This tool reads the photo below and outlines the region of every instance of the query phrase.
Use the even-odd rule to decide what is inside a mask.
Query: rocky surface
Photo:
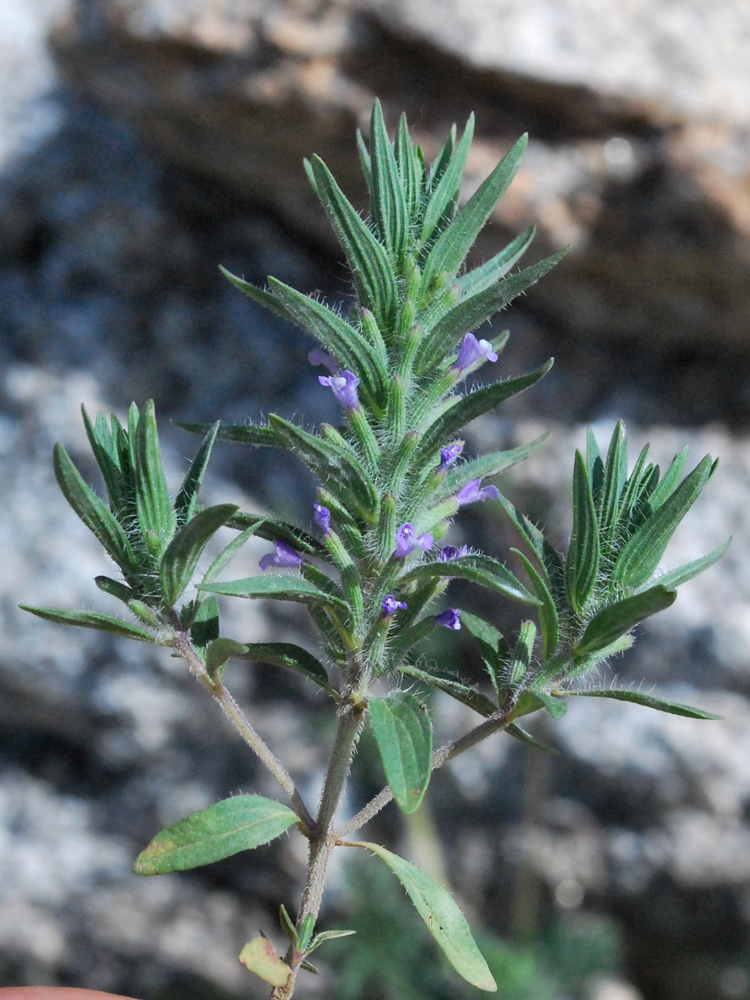
[[[455,762],[433,783],[431,809],[444,842],[430,857],[445,868],[467,907],[496,931],[532,929],[548,918],[612,913],[625,933],[625,968],[589,982],[587,1000],[636,1000],[669,1000],[750,996],[748,892],[748,578],[750,445],[742,429],[747,410],[748,115],[740,100],[748,68],[736,59],[747,30],[743,5],[727,3],[694,42],[701,12],[690,5],[614,4],[600,25],[585,4],[462,4],[456,18],[425,18],[421,4],[132,0],[80,3],[64,28],[65,4],[51,1],[13,9],[0,62],[4,122],[0,185],[0,420],[2,592],[0,598],[0,975],[1,981],[75,983],[149,997],[233,996],[248,987],[235,958],[239,945],[262,925],[273,935],[277,898],[294,900],[303,861],[297,837],[194,875],[142,881],[128,874],[131,859],[158,827],[235,790],[276,793],[173,660],[99,635],[56,628],[20,614],[17,602],[111,609],[91,578],[104,569],[97,547],[60,498],[48,463],[52,442],[60,437],[93,480],[77,406],[116,408],[154,396],[161,418],[240,419],[272,408],[317,422],[335,411],[304,361],[309,344],[229,289],[215,274],[218,262],[260,283],[269,272],[306,291],[343,299],[348,290],[299,165],[302,156],[321,151],[350,192],[360,191],[351,138],[378,91],[392,122],[404,106],[429,152],[450,122],[477,110],[479,139],[470,161],[467,196],[523,129],[533,132],[527,159],[478,256],[534,219],[543,249],[574,242],[568,262],[507,315],[514,337],[500,365],[510,374],[556,354],[554,374],[497,418],[476,423],[471,441],[477,449],[529,440],[552,422],[553,443],[508,478],[505,488],[563,539],[567,531],[570,460],[588,418],[604,442],[617,415],[630,420],[633,454],[647,437],[662,462],[689,439],[695,462],[706,450],[721,457],[720,473],[667,552],[669,569],[735,536],[723,564],[685,587],[676,605],[649,625],[634,652],[614,665],[622,683],[651,685],[726,716],[727,722],[702,724],[609,702],[578,699],[563,721],[538,733],[558,744],[557,758],[534,756],[502,737]],[[233,666],[230,683],[269,737],[283,742],[291,770],[313,773],[305,792],[312,800],[328,729],[320,699],[296,680]],[[206,496],[306,519],[312,486],[271,453],[226,448],[218,449]],[[233,605],[229,625],[237,637],[308,638],[303,617],[266,617],[255,606]],[[466,511],[454,535],[502,555],[516,539],[490,510]],[[178,480],[196,443],[162,420],[171,480]],[[349,809],[380,780],[364,747]],[[466,713],[441,702],[437,720],[445,738],[472,724]],[[406,850],[419,833],[386,813],[379,831]],[[51,28],[66,83],[57,90],[43,40]],[[336,873],[331,913],[347,906],[342,873]],[[311,979],[308,988],[330,997],[331,981]],[[302,698],[305,713],[289,713],[291,695]]]

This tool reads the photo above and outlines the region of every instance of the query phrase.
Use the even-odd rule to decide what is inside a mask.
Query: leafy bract
[[[574,651],[576,657],[596,652],[608,646],[621,636],[650,616],[671,606],[677,598],[677,592],[660,584],[638,594],[623,599],[607,606],[597,613],[589,623]]]
[[[245,794],[226,799],[173,824],[161,831],[139,855],[133,867],[134,874],[147,875],[163,874],[195,868],[224,859],[242,851],[258,847],[278,837],[298,820],[296,814],[284,804],[259,796]]]
[[[627,702],[654,709],[668,714],[672,714],[690,718],[706,720],[720,720],[724,717],[648,694],[637,691],[625,689],[603,688],[560,691],[556,694],[566,697],[578,696],[583,697],[604,698]]]
[[[495,981],[472,936],[466,919],[448,891],[415,866],[377,844],[362,842],[352,846],[359,846],[369,850],[381,858],[398,878],[429,930],[455,970],[466,980],[477,988],[490,992],[498,990]]]
[[[45,620],[60,624],[75,625],[99,631],[103,631],[123,637],[151,643],[158,641],[153,635],[134,625],[106,615],[94,612],[36,608],[20,604],[21,609],[29,612]]]
[[[483,555],[467,555],[445,562],[431,562],[422,564],[406,574],[404,580],[416,580],[428,578],[464,578],[483,585],[513,600],[526,604],[537,605],[538,601],[503,564],[489,556]]]
[[[219,528],[225,524],[239,508],[233,504],[222,504],[204,509],[190,519],[177,533],[166,548],[160,563],[160,577],[165,603],[169,606],[174,604],[191,581],[199,559],[208,543]]]
[[[432,745],[432,725],[427,710],[414,695],[396,690],[382,698],[374,698],[370,700],[371,723],[387,779],[399,808],[406,813],[414,812],[421,804],[430,778]]]
[[[252,599],[273,599],[340,608],[341,610],[348,611],[347,605],[340,599],[330,594],[325,593],[303,578],[284,574],[273,576],[257,576],[221,583],[201,584],[198,591]]]

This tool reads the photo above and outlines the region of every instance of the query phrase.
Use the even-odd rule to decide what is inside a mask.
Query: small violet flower
[[[315,366],[324,365],[332,374],[337,372],[340,369],[335,360],[329,353],[318,348],[314,348],[308,354],[308,360],[311,365]]]
[[[420,536],[416,536],[413,524],[407,522],[399,528],[396,534],[396,549],[393,556],[400,559],[405,558],[418,548],[421,548],[426,551],[432,548],[433,542],[433,536],[428,533],[424,533]]]
[[[277,539],[274,542],[276,552],[273,554],[267,554],[260,559],[259,568],[263,571],[270,567],[281,568],[287,568],[296,567],[300,565],[305,561],[287,542]]]
[[[458,610],[454,609],[447,609],[435,617],[436,623],[451,630],[460,630],[461,628],[460,615]]]
[[[314,521],[321,529],[324,535],[328,535],[330,531],[330,527],[331,515],[329,510],[324,506],[316,503],[313,505],[314,513]]]
[[[499,495],[499,490],[494,486],[487,486],[481,489],[481,479],[477,479],[469,482],[456,494],[456,500],[459,507],[480,501],[484,501],[488,499],[496,499]]]
[[[401,601],[397,601],[393,595],[387,595],[383,600],[381,604],[384,616],[388,617],[394,614],[399,609],[404,610],[407,608],[407,604]]]
[[[442,562],[448,562],[468,554],[468,545],[463,545],[459,548],[448,545],[450,546],[445,546],[437,553],[437,561]]]
[[[463,443],[456,443],[440,451],[441,460],[437,471],[440,472],[447,468],[455,462],[463,450]]]
[[[498,355],[492,351],[490,342],[484,339],[478,341],[472,333],[467,333],[464,338],[457,358],[452,367],[457,371],[462,371],[470,366],[483,357],[494,363],[498,360]]]
[[[359,380],[351,371],[345,370],[336,375],[326,376],[318,376],[318,380],[321,385],[330,387],[338,401],[347,408],[358,409],[359,405],[357,390]]]

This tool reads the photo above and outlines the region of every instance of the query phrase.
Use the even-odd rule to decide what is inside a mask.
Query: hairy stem
[[[209,675],[202,660],[193,647],[188,635],[184,632],[177,632],[174,639],[174,649],[187,664],[191,672],[203,687],[211,693],[227,717],[260,760],[277,780],[288,796],[294,810],[308,831],[314,830],[315,823],[300,795],[289,772],[271,750],[246,717],[230,693],[220,680],[214,681]]]
[[[454,757],[464,752],[505,727],[512,709],[505,706],[489,716],[481,723],[464,735],[437,749],[432,753],[431,764],[432,770],[437,769]],[[336,837],[343,838],[358,830],[377,814],[380,810],[392,800],[393,794],[390,787],[386,787],[342,827],[336,831]]]

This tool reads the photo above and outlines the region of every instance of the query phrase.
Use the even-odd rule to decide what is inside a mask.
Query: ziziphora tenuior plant
[[[330,855],[338,847],[360,847],[379,857],[397,877],[454,969],[477,988],[494,992],[496,983],[451,895],[424,872],[379,844],[350,838],[392,799],[405,814],[418,809],[434,770],[500,730],[532,747],[545,748],[518,724],[523,716],[542,710],[559,719],[570,696],[615,698],[694,718],[716,717],[636,691],[580,685],[578,678],[631,645],[633,627],[674,602],[677,586],[713,564],[727,547],[658,577],[658,566],[673,532],[712,476],[716,464],[707,456],[685,476],[686,449],[661,473],[643,449],[629,473],[624,426],[618,422],[604,458],[590,432],[585,456],[576,452],[573,476],[573,530],[567,554],[560,554],[534,524],[485,481],[532,453],[544,441],[468,459],[461,432],[469,422],[537,383],[552,361],[526,375],[464,388],[465,379],[497,361],[508,332],[487,341],[473,332],[559,262],[565,251],[510,274],[534,236],[530,228],[483,265],[466,272],[464,262],[474,240],[516,172],[527,138],[521,138],[459,212],[459,189],[473,131],[472,116],[459,142],[454,129],[431,166],[411,140],[404,116],[391,143],[378,102],[373,108],[369,145],[357,138],[370,196],[370,216],[363,221],[320,158],[304,164],[352,271],[355,292],[347,317],[273,278],[264,291],[224,271],[237,289],[318,340],[309,362],[328,371],[317,379],[341,404],[343,423],[313,432],[273,414],[265,424],[185,426],[206,436],[174,499],[164,475],[153,404],[131,408],[127,424],[83,414],[88,437],[106,487],[108,505],[86,484],[60,443],[54,449],[55,474],[67,500],[119,567],[119,578],[96,577],[98,587],[127,606],[136,624],[94,612],[26,608],[41,617],[170,647],[222,709],[286,794],[289,804],[242,793],[200,811],[158,833],[134,863],[137,874],[160,874],[197,867],[266,843],[294,826],[309,842],[309,866],[295,920],[282,903],[279,921],[291,944],[282,960],[264,935],[247,943],[239,960],[271,985],[274,1000],[291,998],[300,969],[315,971],[308,958],[325,941],[351,932],[316,929]],[[232,656],[295,670],[330,695],[337,727],[317,811],[310,812],[285,765],[264,741],[223,684],[224,667]],[[197,506],[198,491],[216,439],[290,450],[320,482],[308,528],[241,512],[235,505]],[[217,595],[305,603],[320,638],[316,655],[292,643],[254,643],[221,635]],[[518,531],[524,551],[514,549],[526,576],[522,582],[501,561],[469,547],[439,544],[461,507],[486,500],[502,509]],[[472,634],[489,674],[487,693],[431,665],[419,651],[433,629],[463,627]],[[388,785],[356,815],[337,828],[336,813],[363,727],[371,725]],[[476,615],[446,606],[445,593],[452,579],[464,578],[530,610],[513,643]],[[418,692],[432,687],[472,708],[480,718],[472,730],[434,750],[430,715]],[[223,583],[218,577],[253,534],[274,543],[255,576]],[[239,532],[196,581],[196,570],[207,543],[223,524]]]

